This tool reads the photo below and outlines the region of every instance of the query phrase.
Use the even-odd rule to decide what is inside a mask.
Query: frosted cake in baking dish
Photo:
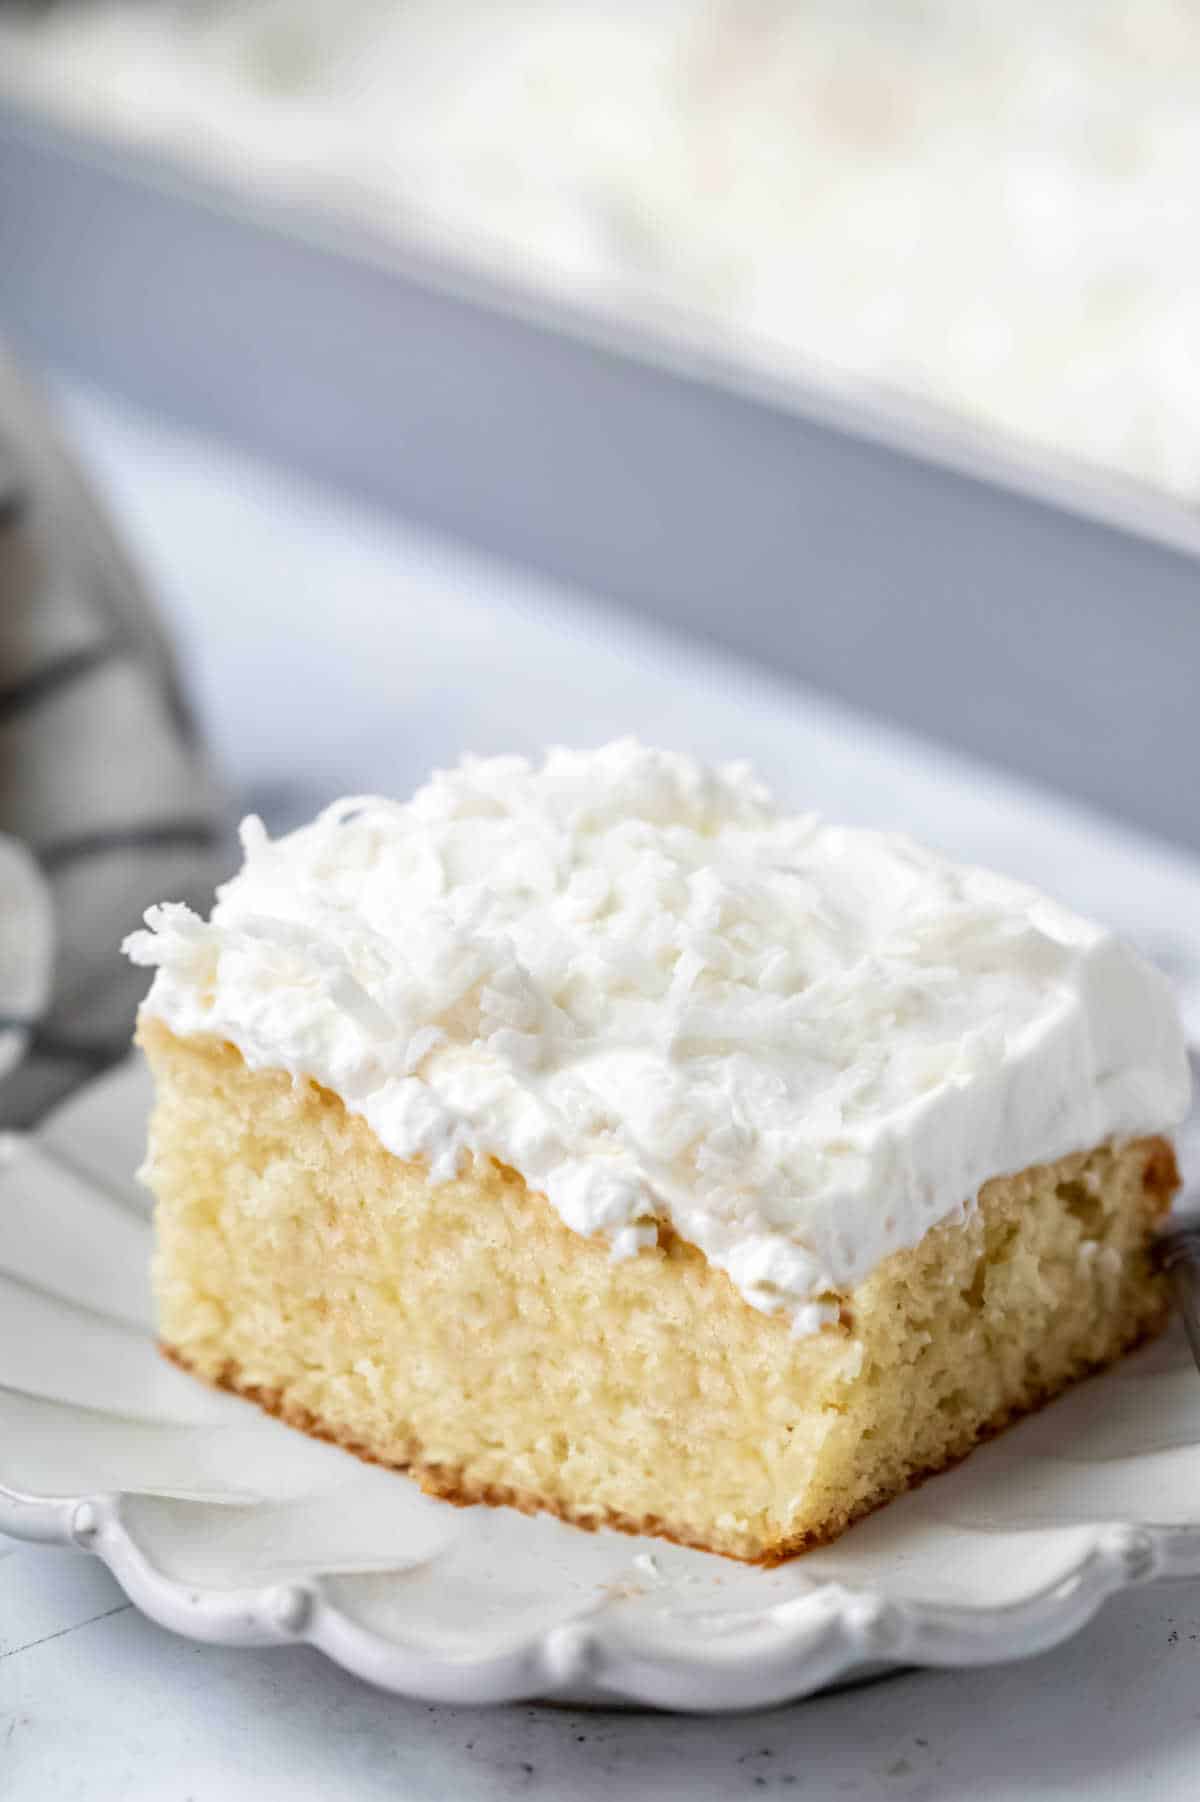
[[[252,818],[243,829],[245,860],[205,922],[179,905],[152,909],[128,952],[157,970],[138,1028],[158,1084],[146,1174],[157,1197],[156,1281],[164,1349],[187,1368],[454,1501],[505,1503],[769,1562],[820,1542],[1160,1327],[1167,1303],[1146,1246],[1178,1183],[1167,1131],[1186,1111],[1189,1083],[1180,1026],[1164,981],[1111,935],[1014,881],[948,861],[903,838],[782,814],[750,773],[620,742],[598,751],[465,761],[407,801],[346,800],[277,842]]]

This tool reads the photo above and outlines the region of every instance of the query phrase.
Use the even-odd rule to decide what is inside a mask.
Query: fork
[[[1176,1302],[1181,1313],[1193,1356],[1200,1369],[1200,1198],[1192,1203],[1192,1210],[1173,1220],[1156,1236],[1151,1249],[1152,1261],[1168,1276]]]

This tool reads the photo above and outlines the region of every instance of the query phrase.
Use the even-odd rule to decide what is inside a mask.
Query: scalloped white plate
[[[403,1694],[462,1704],[542,1697],[708,1711],[771,1705],[888,1665],[985,1663],[1034,1653],[1073,1634],[1115,1590],[1156,1577],[1200,1573],[1200,1380],[1176,1331],[854,1529],[837,1544],[770,1573],[671,1546],[488,1509],[459,1510],[426,1498],[403,1477],[370,1468],[193,1382],[156,1355],[147,1278],[148,1202],[135,1183],[148,1098],[145,1073],[132,1063],[88,1088],[33,1137],[5,1140],[0,1170],[0,1530],[94,1551],[147,1615],[187,1636],[249,1646],[305,1640],[360,1676]]]

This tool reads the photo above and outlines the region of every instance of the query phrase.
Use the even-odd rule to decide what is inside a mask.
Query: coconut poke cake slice
[[[1178,1183],[1167,1131],[1186,1111],[1190,1086],[1180,1026],[1165,981],[1113,936],[1017,882],[952,862],[894,834],[841,828],[779,811],[752,774],[622,742],[594,751],[464,761],[404,803],[370,797],[337,802],[310,826],[273,841],[253,817],[243,827],[244,862],[205,921],[177,904],[152,909],[126,949],[156,972],[138,1029],[158,1084],[145,1174],[157,1197],[156,1285],[164,1350],[186,1368],[453,1501],[503,1503],[770,1562],[822,1541],[1161,1327],[1168,1304],[1147,1244]]]

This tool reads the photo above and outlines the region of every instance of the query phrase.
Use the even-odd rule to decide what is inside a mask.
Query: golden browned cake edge
[[[808,1532],[754,1557],[706,1542],[701,1535],[682,1533],[655,1515],[639,1518],[607,1508],[583,1513],[550,1499],[499,1484],[472,1485],[462,1474],[422,1460],[419,1448],[407,1460],[388,1459],[320,1421],[306,1410],[288,1407],[279,1391],[240,1382],[233,1366],[213,1380],[194,1367],[178,1349],[160,1340],[159,1351],[173,1365],[210,1386],[253,1404],[269,1416],[315,1440],[331,1445],[364,1462],[411,1477],[426,1495],[459,1508],[506,1506],[527,1516],[547,1515],[590,1533],[605,1529],[636,1537],[650,1537],[759,1568],[772,1569],[839,1539],[849,1528],[932,1479],[957,1467],[981,1446],[1090,1378],[1102,1374],[1126,1355],[1159,1336],[1168,1322],[1169,1306],[1164,1302],[1160,1317],[1144,1325],[1111,1356],[1005,1410],[977,1429],[973,1444],[941,1462],[909,1474],[902,1488],[891,1490],[861,1505],[823,1532]]]

